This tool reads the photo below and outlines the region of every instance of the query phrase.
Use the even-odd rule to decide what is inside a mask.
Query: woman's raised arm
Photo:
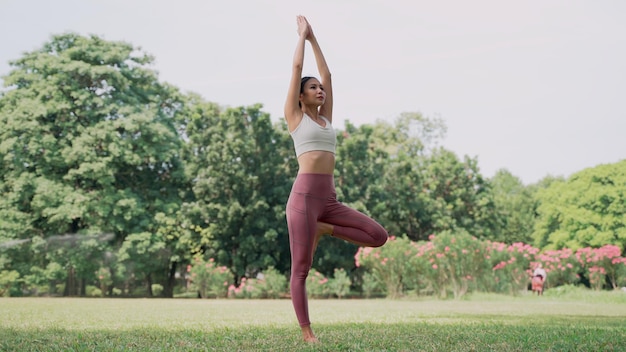
[[[325,117],[332,122],[333,96],[331,74],[321,49],[309,23],[309,32],[307,38],[311,44],[323,88],[326,94],[325,103],[320,108],[319,114]]]
[[[303,67],[304,58],[305,42],[310,33],[310,27],[304,16],[297,16],[297,23],[298,27],[297,31],[299,35],[293,59],[292,73],[284,109],[285,118],[287,122],[290,132],[298,125],[303,114],[299,105],[300,87],[300,83]]]

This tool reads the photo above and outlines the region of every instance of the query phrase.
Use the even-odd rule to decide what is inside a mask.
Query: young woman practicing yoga
[[[334,180],[336,135],[332,125],[333,94],[330,72],[319,45],[310,25],[304,16],[297,16],[297,31],[299,36],[293,60],[292,73],[284,112],[289,131],[292,137],[299,166],[299,170],[288,199],[286,211],[290,242],[291,258],[291,272],[290,285],[291,297],[297,318],[302,330],[304,341],[318,342],[310,326],[305,281],[311,267],[315,251],[320,237],[325,234],[362,246],[377,247],[386,243],[388,234],[382,226],[367,216],[337,201]],[[306,40],[311,44],[321,81],[312,77],[301,77],[302,73]]]

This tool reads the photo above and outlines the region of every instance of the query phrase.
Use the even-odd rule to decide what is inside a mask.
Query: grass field
[[[555,297],[478,295],[464,300],[310,300],[312,324],[321,342],[313,346],[302,342],[290,300],[208,300],[186,299],[95,299],[63,298],[0,298],[0,351],[7,351],[626,351],[626,293],[606,293],[602,295],[577,297]]]

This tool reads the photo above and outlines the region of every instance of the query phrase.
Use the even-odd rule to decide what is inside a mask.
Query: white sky
[[[105,40],[126,41],[155,56],[160,79],[226,107],[262,103],[275,120],[281,117],[297,37],[295,15],[306,14],[314,29],[333,74],[335,100],[334,125],[343,130],[345,119],[358,125],[382,119],[392,121],[403,112],[420,112],[429,117],[442,117],[449,128],[443,146],[461,156],[477,156],[482,173],[488,177],[504,167],[529,185],[548,175],[566,177],[585,168],[626,159],[626,0],[431,1],[413,0],[284,0],[214,1],[113,0],[103,1],[73,0],[38,1],[28,0],[0,0],[0,76],[6,75],[10,69],[8,62],[21,57],[24,52],[38,49],[54,35],[69,31],[102,36]],[[318,76],[311,53],[308,49],[304,73]]]

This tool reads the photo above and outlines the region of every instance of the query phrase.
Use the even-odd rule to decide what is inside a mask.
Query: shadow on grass
[[[551,319],[547,317],[535,320],[484,316],[478,319],[474,318],[452,319],[448,322],[427,319],[410,323],[372,324],[361,323],[321,324],[315,328],[321,344],[309,345],[301,341],[298,327],[245,326],[204,331],[193,329],[178,329],[174,326],[170,329],[146,327],[128,330],[67,330],[62,328],[25,330],[14,328],[0,328],[0,350],[5,351],[296,351],[527,351],[531,350],[572,351],[622,351],[626,340],[623,317],[584,317],[576,316]]]

